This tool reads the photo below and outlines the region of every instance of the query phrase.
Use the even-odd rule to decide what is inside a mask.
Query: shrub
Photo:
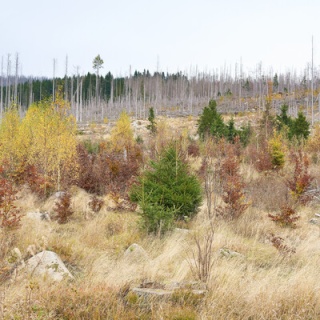
[[[274,215],[272,214],[268,214],[268,217],[273,221],[283,227],[289,227],[293,228],[297,227],[295,222],[301,218],[297,215],[295,209],[289,205],[287,204],[282,206],[281,205],[280,211]]]
[[[0,177],[0,227],[7,229],[13,229],[19,227],[20,225],[21,216],[19,211],[14,204],[14,202],[16,199],[17,190],[16,190],[11,182],[7,178]]]
[[[90,197],[90,199],[89,204],[88,204],[90,208],[93,212],[98,213],[101,209],[104,203],[104,201],[103,200],[98,198],[98,197],[94,195]]]
[[[271,171],[273,168],[272,159],[270,154],[268,151],[268,144],[266,140],[262,140],[259,145],[250,145],[248,148],[248,157],[250,158],[255,169],[259,172]]]
[[[137,146],[131,147],[125,155],[121,152],[111,151],[111,152],[101,145],[97,154],[89,154],[83,145],[79,144],[77,147],[79,172],[78,176],[77,185],[90,193],[101,195],[105,194],[108,192],[114,192],[124,197],[126,197],[128,190],[137,174],[142,161],[142,154],[141,149]]]
[[[61,195],[54,208],[54,210],[56,214],[56,218],[59,224],[63,224],[67,223],[70,217],[73,213],[73,211],[71,208],[71,194],[66,192]]]
[[[272,244],[278,251],[281,255],[286,256],[292,254],[296,252],[295,248],[290,247],[284,243],[284,239],[282,237],[278,236],[277,236],[272,233],[273,234],[270,234],[269,238]]]
[[[222,186],[222,199],[226,206],[221,206],[217,208],[218,214],[228,219],[235,219],[240,217],[248,207],[250,205],[244,201],[245,195],[243,190],[245,185],[240,174],[240,166],[238,157],[234,154],[232,149],[228,149],[225,158],[221,162],[220,167],[218,168],[220,179]]]
[[[305,204],[311,200],[311,196],[307,195],[306,192],[309,189],[314,178],[311,175],[309,171],[309,161],[307,155],[302,153],[301,149],[296,153],[291,154],[291,160],[294,164],[294,171],[292,177],[287,179],[286,183],[288,187],[291,192],[292,197],[297,201]]]
[[[201,189],[200,184],[197,178],[189,173],[188,166],[183,160],[176,147],[171,146],[163,152],[158,161],[151,161],[150,166],[151,168],[145,171],[140,177],[138,183],[134,184],[131,190],[130,195],[131,200],[139,203],[142,209],[142,215],[145,225],[149,231],[159,231],[160,226],[164,226],[169,227],[171,223],[174,219],[183,219],[186,217],[192,217],[196,212],[201,200]],[[162,230],[166,228],[162,227]]]
[[[271,157],[271,160],[273,167],[274,170],[278,170],[283,168],[285,163],[285,155],[283,146],[283,142],[281,138],[281,135],[275,132],[274,133],[273,137],[269,140],[268,145],[269,149],[269,153]]]
[[[36,166],[31,164],[27,165],[26,165],[20,177],[20,183],[26,183],[32,192],[36,194],[37,196],[41,198],[45,198],[49,196],[54,190],[54,181],[48,177],[46,179],[43,174],[40,173],[39,167]]]

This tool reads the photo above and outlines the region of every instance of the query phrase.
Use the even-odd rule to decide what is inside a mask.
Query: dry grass
[[[38,221],[27,217],[23,218],[21,228],[9,234],[0,229],[0,278],[4,271],[14,267],[6,260],[13,247],[19,248],[25,258],[31,256],[30,245],[35,253],[44,249],[56,251],[76,278],[73,282],[52,283],[38,279],[31,279],[21,273],[10,281],[0,283],[0,319],[181,319],[320,319],[320,286],[319,282],[320,248],[320,228],[307,222],[319,211],[320,203],[315,202],[306,207],[297,207],[297,212],[300,216],[296,229],[282,228],[268,219],[268,213],[277,209],[284,200],[286,190],[281,176],[259,174],[246,163],[240,168],[247,185],[247,196],[253,205],[237,220],[228,222],[217,218],[213,219],[214,237],[212,249],[212,266],[207,294],[200,300],[185,292],[179,292],[169,300],[148,302],[129,293],[128,289],[147,280],[166,284],[198,280],[190,269],[190,253],[197,248],[192,236],[193,232],[204,233],[208,225],[205,201],[196,217],[187,225],[191,230],[174,230],[161,238],[146,235],[139,229],[139,217],[136,213],[110,210],[114,205],[110,196],[104,196],[105,204],[99,213],[93,213],[88,206],[90,195],[78,188],[71,189],[73,215],[67,224],[61,225],[55,222]],[[52,212],[56,199],[53,195],[43,203],[25,189],[20,192],[18,203],[23,213],[36,210]],[[166,127],[167,132],[182,134],[183,123],[190,127],[190,136],[194,135],[195,118],[171,121]],[[287,245],[297,251],[293,254],[282,254],[270,242],[270,233],[282,237]],[[131,259],[123,254],[132,243],[140,244],[146,252],[146,258]],[[238,252],[239,256],[227,257],[220,254],[221,247]],[[99,138],[106,133],[106,125],[91,128]],[[137,134],[145,134],[143,139],[149,139],[144,122],[135,129]],[[199,168],[201,158],[190,159],[194,170]],[[320,169],[314,165],[311,170],[320,182]]]

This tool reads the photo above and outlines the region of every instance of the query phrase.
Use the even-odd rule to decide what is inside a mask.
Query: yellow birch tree
[[[22,138],[21,135],[21,120],[18,111],[16,107],[13,106],[5,112],[2,119],[0,126],[0,165],[5,167],[7,172],[12,176],[18,173],[17,171],[20,169],[23,162],[23,153],[21,147]]]
[[[28,163],[32,165],[36,165],[42,172],[46,181],[53,182],[58,191],[61,186],[61,174],[62,170],[74,169],[76,165],[76,123],[74,117],[68,114],[69,104],[58,95],[54,102],[50,100],[40,102],[29,107],[26,116],[23,120],[23,126],[24,135],[27,141],[28,149]]]
[[[134,142],[134,137],[133,132],[131,127],[130,118],[127,113],[124,110],[120,115],[120,116],[111,132],[111,149],[117,152],[125,151],[128,153],[129,149],[133,146]]]

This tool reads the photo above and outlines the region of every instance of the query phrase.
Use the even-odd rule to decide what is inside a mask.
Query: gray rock
[[[319,225],[319,220],[315,218],[313,218],[309,220],[309,222],[310,224]]]
[[[132,292],[136,293],[139,297],[148,298],[167,298],[171,296],[173,292],[172,290],[157,289],[151,288],[134,288],[133,287]]]
[[[58,199],[62,197],[67,193],[63,191],[58,191],[55,193],[55,197]]]
[[[63,262],[57,254],[51,251],[43,251],[30,258],[26,263],[26,269],[28,273],[32,276],[39,277],[47,277],[54,281],[62,281],[64,278],[75,279],[66,267]]]
[[[26,217],[32,219],[32,220],[43,221],[51,221],[50,217],[48,213],[49,212],[28,212],[26,215]]]
[[[242,254],[235,251],[233,251],[229,249],[225,248],[221,248],[219,251],[221,255],[228,258],[239,257],[243,258],[245,256],[243,255]]]
[[[173,290],[164,289],[148,288],[142,288],[136,287],[138,288],[133,288],[132,291],[133,292],[138,296],[145,299],[151,299],[153,300],[158,299],[156,300],[161,299],[161,300],[170,298],[177,290],[182,290],[183,292],[183,289],[177,288]],[[205,295],[207,291],[205,290],[187,290],[187,292],[192,292],[194,295],[201,296]]]

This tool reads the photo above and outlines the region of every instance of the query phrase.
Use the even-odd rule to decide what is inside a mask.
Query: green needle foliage
[[[153,107],[152,106],[149,110],[149,115],[148,119],[150,123],[147,127],[147,129],[151,131],[151,133],[155,134],[157,130],[156,126],[155,115]]]
[[[179,220],[192,217],[196,212],[201,202],[202,197],[201,192],[201,186],[197,178],[189,173],[188,166],[181,158],[181,156],[175,146],[171,146],[165,150],[158,161],[152,161],[150,164],[150,169],[145,171],[139,179],[139,182],[133,186],[130,193],[131,201],[138,202],[142,210],[142,216],[145,228],[150,232],[163,232],[169,229],[172,225],[174,220]]]
[[[296,119],[292,119],[291,117],[287,115],[288,110],[288,106],[284,104],[281,108],[281,113],[277,117],[278,127],[278,131],[284,130],[286,127],[287,133],[288,131],[287,135],[290,141],[291,140],[296,139],[299,143],[304,140],[307,140],[310,134],[310,125],[305,116],[302,112],[298,112],[298,116]]]
[[[205,107],[201,116],[200,117],[198,125],[198,132],[202,140],[203,139],[208,135],[212,135],[216,137],[220,138],[226,135],[227,133],[227,129],[224,123],[221,115],[217,110],[217,104],[215,100],[210,100],[209,102],[209,106]]]
[[[227,124],[225,124],[221,115],[217,110],[217,104],[215,100],[209,100],[209,106],[205,107],[199,119],[198,126],[198,132],[201,139],[204,140],[208,136],[212,136],[219,139],[225,137],[229,142],[234,143],[236,137],[238,136],[242,144],[244,145],[248,144],[251,132],[251,129],[249,123],[246,127],[242,127],[238,130],[235,126],[234,120],[232,117]]]

